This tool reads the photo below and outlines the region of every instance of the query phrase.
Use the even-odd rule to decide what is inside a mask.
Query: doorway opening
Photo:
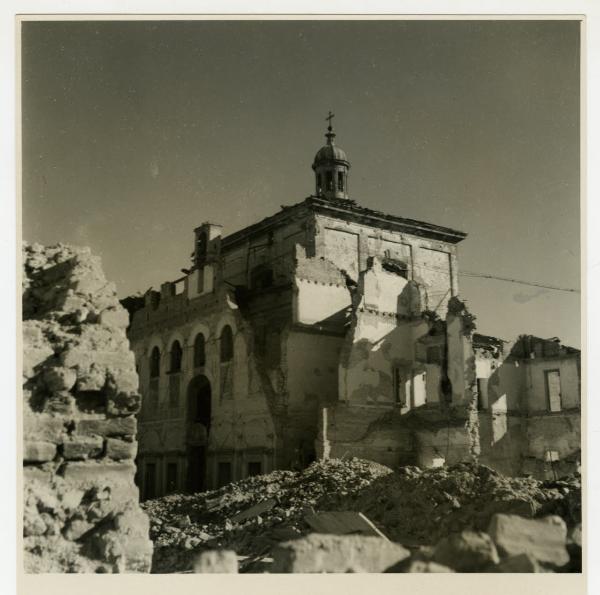
[[[186,426],[187,460],[187,489],[191,492],[205,491],[207,485],[206,477],[207,467],[207,450],[212,411],[212,405],[211,384],[205,375],[199,375],[191,380],[187,392],[187,415]]]

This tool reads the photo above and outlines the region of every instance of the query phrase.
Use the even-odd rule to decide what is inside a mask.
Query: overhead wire
[[[496,280],[537,287],[556,291],[560,291],[574,293],[580,293],[580,289],[562,287],[530,281],[521,280],[482,273],[478,273],[469,271],[459,271],[459,276],[460,276],[491,279]]]

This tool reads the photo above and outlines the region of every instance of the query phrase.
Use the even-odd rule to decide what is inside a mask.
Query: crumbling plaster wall
[[[504,473],[514,475],[525,473],[541,478],[551,478],[556,473],[567,473],[576,470],[580,456],[581,441],[580,428],[580,401],[579,368],[576,356],[518,358],[507,348],[507,355],[494,361],[494,366],[490,366],[490,359],[479,353],[477,360],[477,377],[487,379],[488,398],[479,412],[481,454],[480,461]],[[557,369],[560,373],[561,391],[563,411],[550,413],[544,372]],[[549,462],[550,452],[558,461]]]
[[[304,459],[314,457],[319,421],[319,414],[322,408],[336,402],[338,394],[338,380],[337,376],[339,357],[342,346],[343,338],[333,335],[296,330],[289,333],[287,343],[287,381],[289,397],[287,408],[287,421],[285,429],[285,442],[287,451],[282,466],[288,466],[291,459],[295,458],[295,450],[299,448]]]
[[[207,378],[211,386],[212,420],[207,444],[209,455],[207,475],[208,486],[216,486],[218,462],[232,462],[234,477],[239,478],[245,476],[245,452],[252,453],[252,457],[261,452],[265,455],[264,469],[269,472],[275,466],[274,453],[277,447],[275,425],[269,399],[276,390],[260,371],[261,366],[255,351],[255,337],[250,324],[241,314],[231,293],[221,286],[213,294],[190,300],[183,299],[163,300],[156,310],[147,308],[136,312],[130,335],[140,371],[141,391],[144,396],[141,418],[140,437],[140,457],[157,465],[157,493],[164,493],[166,486],[166,463],[178,462],[178,489],[184,489],[187,470],[187,430],[188,388],[192,380],[201,375]],[[169,372],[171,348],[175,340],[179,340],[183,350],[177,402],[172,401],[169,386],[173,376]],[[153,345],[162,346],[157,407],[153,407],[150,398],[149,363]],[[220,360],[220,334],[226,323],[233,329],[234,353],[231,363],[222,364]],[[194,368],[194,341],[200,332],[205,337],[205,365]]]
[[[408,279],[414,281],[425,290],[422,307],[437,312],[440,316],[445,317],[448,300],[458,293],[456,246],[446,242],[428,239],[396,231],[386,230],[365,224],[346,221],[318,214],[315,218],[314,231],[315,256],[325,258],[347,273],[352,279],[357,280],[360,272],[367,270],[369,259],[375,257],[382,258],[386,256],[404,262],[408,268]]]
[[[546,383],[546,372],[556,370],[560,375],[561,409],[570,409],[580,407],[580,384],[577,358],[573,356],[564,356],[555,358],[537,358],[527,360],[525,364],[526,372],[526,397],[527,411],[533,412],[547,411],[549,407]]]
[[[541,415],[529,417],[526,430],[528,447],[527,455],[534,458],[545,459],[548,451],[556,451],[559,456],[559,460],[567,458],[580,450],[581,446],[581,438],[580,415],[576,412],[566,412],[562,414],[548,415]]]
[[[296,249],[297,245],[310,249],[311,241],[310,235],[312,216],[309,212],[300,212],[292,218],[276,226],[231,243],[226,239],[223,244],[221,266],[220,279],[233,285],[250,287],[252,270],[259,266],[270,268],[273,272],[273,283],[277,285],[291,282],[294,274]]]
[[[152,554],[148,519],[138,506],[138,490],[134,483],[137,427],[135,415],[139,407],[138,379],[125,331],[129,317],[118,301],[114,286],[106,281],[98,258],[91,255],[89,249],[59,245],[51,247],[25,244],[23,252],[23,360],[24,564],[27,572],[149,572]]]
[[[295,325],[307,325],[319,328],[324,327],[339,326],[340,319],[343,325],[343,313],[351,307],[352,297],[345,276],[337,266],[325,258],[307,257],[306,251],[301,245],[297,245],[295,251],[295,261],[292,318]]]
[[[416,342],[429,331],[429,324],[421,316],[421,294],[417,285],[396,274],[384,271],[378,258],[369,262],[369,268],[360,274],[354,300],[351,326],[346,338],[339,365],[339,388],[340,400],[353,404],[386,404],[392,406],[396,404],[394,369],[399,370],[403,384],[398,390],[406,391],[403,412],[424,405],[427,393],[424,379],[425,365],[416,359]]]
[[[454,298],[450,299],[446,323],[440,322],[444,335],[439,337],[434,331],[439,325],[435,318],[423,313],[423,292],[419,285],[383,269],[378,258],[369,260],[367,270],[360,273],[354,294],[351,326],[346,336],[339,367],[339,403],[322,411],[317,447],[324,456],[337,456],[347,453],[396,464],[417,464],[431,466],[476,458],[479,453],[476,370],[471,338],[474,327],[473,319],[462,302]],[[428,351],[433,347],[438,355],[435,361],[428,361]],[[450,395],[444,394],[444,382],[449,380]]]

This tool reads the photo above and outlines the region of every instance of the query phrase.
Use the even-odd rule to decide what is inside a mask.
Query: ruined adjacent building
[[[528,474],[543,478],[557,477],[579,469],[581,453],[581,355],[579,350],[561,344],[558,338],[546,339],[524,335],[511,344],[475,334],[474,343],[476,358],[479,405],[479,428],[482,451],[480,460],[507,474]]]
[[[353,455],[394,465],[404,463],[428,466],[481,456],[494,465],[496,401],[489,394],[507,361],[497,357],[498,370],[485,363],[490,352],[473,347],[474,318],[458,298],[457,245],[467,234],[449,228],[374,211],[352,201],[348,189],[349,162],[330,125],[325,143],[314,158],[315,194],[243,230],[224,236],[220,225],[205,222],[194,230],[193,264],[181,278],[124,302],[133,315],[128,333],[136,358],[143,398],[139,433],[138,480],[145,498],[173,491],[202,489],[278,468],[300,468],[318,457]],[[477,379],[487,380],[488,404],[480,410]],[[512,416],[510,396],[506,423],[512,433],[517,416]],[[522,470],[521,463],[507,464],[514,472]],[[519,395],[520,407],[530,397]]]

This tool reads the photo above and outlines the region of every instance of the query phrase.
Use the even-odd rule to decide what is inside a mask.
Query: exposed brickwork
[[[26,572],[149,572],[152,550],[147,517],[138,506],[138,490],[134,483],[134,459],[137,450],[135,417],[140,401],[135,363],[125,333],[128,322],[127,313],[118,302],[114,286],[106,281],[98,258],[91,255],[89,250],[60,245],[52,247],[24,245],[23,299],[24,541],[25,552],[24,563]]]

